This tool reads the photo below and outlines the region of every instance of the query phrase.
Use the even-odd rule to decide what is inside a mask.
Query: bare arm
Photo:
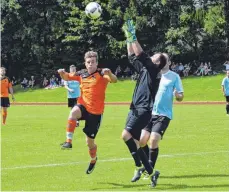
[[[104,75],[103,74],[103,78],[107,79],[108,81],[112,83],[116,83],[117,82],[117,78],[116,75],[113,74],[110,69],[104,68],[106,69],[102,69],[104,70],[102,71]]]
[[[66,80],[64,83],[64,87],[70,92],[74,92],[74,90],[70,89],[68,86],[68,84]]]
[[[9,91],[12,97],[13,102],[15,100],[14,95],[13,88],[11,87],[9,87]]]
[[[182,82],[179,76],[177,74],[177,79],[175,83],[175,85],[174,96],[175,96],[177,101],[181,102],[183,100],[184,96],[184,94]]]
[[[132,43],[132,48],[135,55],[138,56],[143,52],[143,50],[141,46],[137,40]]]
[[[135,54],[131,43],[127,43],[127,48],[128,56]]]
[[[222,86],[222,90],[224,97],[225,95],[225,90],[223,84]]]

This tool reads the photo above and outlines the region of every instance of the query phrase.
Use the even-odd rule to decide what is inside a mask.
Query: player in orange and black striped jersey
[[[80,73],[73,74],[66,73],[64,69],[59,69],[58,72],[64,80],[76,80],[80,82],[81,95],[78,99],[77,104],[72,109],[69,116],[66,131],[67,140],[62,145],[62,149],[68,149],[72,148],[72,141],[73,135],[77,120],[85,120],[85,126],[83,130],[86,136],[87,144],[89,148],[89,152],[91,159],[89,166],[86,172],[88,174],[92,173],[96,163],[97,159],[97,146],[94,141],[99,129],[101,122],[104,109],[105,95],[106,87],[109,82],[114,83],[117,81],[117,78],[108,68],[100,69],[97,68],[98,64],[98,57],[96,52],[90,51],[85,54],[85,60],[86,70],[81,71]]]
[[[13,102],[14,100],[12,84],[8,77],[5,76],[6,71],[4,67],[1,67],[0,70],[1,86],[1,101],[2,117],[2,124],[4,125],[6,124],[7,112],[7,108],[10,107],[9,93],[11,94]]]

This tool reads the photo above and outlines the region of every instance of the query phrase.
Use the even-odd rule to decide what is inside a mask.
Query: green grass
[[[136,183],[131,183],[130,180],[133,175],[134,165],[127,148],[121,139],[120,136],[125,124],[125,119],[128,112],[128,106],[107,106],[105,112],[101,128],[97,138],[99,160],[96,168],[91,175],[86,175],[85,170],[88,164],[89,158],[85,141],[85,137],[82,131],[83,121],[74,136],[73,146],[73,150],[69,151],[64,151],[60,150],[59,144],[64,141],[66,120],[69,110],[67,107],[59,106],[14,106],[9,109],[7,125],[1,128],[2,137],[2,169],[1,173],[2,177],[1,189],[5,191],[55,191],[100,190],[146,190],[153,190],[149,188],[149,181],[141,180]],[[161,176],[158,183],[157,190],[182,190],[228,191],[229,183],[229,119],[225,114],[225,109],[224,105],[202,105],[198,106],[188,105],[176,105],[174,118],[165,134],[163,139],[160,144],[160,153],[156,168],[161,171]],[[122,161],[121,158],[130,158]],[[115,161],[105,161],[111,159]]]
[[[225,101],[224,97],[222,96],[221,87],[221,83],[224,76],[222,74],[217,76],[205,77],[191,77],[182,80],[184,88],[185,94],[185,101]],[[65,88],[59,88],[52,90],[39,89],[31,90],[31,89],[26,91],[22,90],[18,87],[16,87],[16,94],[15,94],[17,102],[66,102],[66,97],[67,93]],[[131,101],[132,95],[136,82],[128,80],[123,81],[119,81],[115,84],[110,84],[107,89],[106,96],[106,101],[109,102],[123,101],[126,102]]]

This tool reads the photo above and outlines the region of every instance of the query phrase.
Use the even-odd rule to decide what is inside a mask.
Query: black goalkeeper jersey
[[[132,103],[131,101],[130,109],[133,109],[144,108],[147,110],[152,110],[156,94],[159,86],[160,80],[160,71],[164,66],[164,64],[160,65],[157,65],[153,63],[151,59],[146,53],[142,52],[139,56],[131,55],[129,58],[130,63],[134,68],[139,75],[134,91],[132,98]]]

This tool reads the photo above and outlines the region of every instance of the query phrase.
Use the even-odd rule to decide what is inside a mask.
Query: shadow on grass
[[[195,185],[177,184],[161,184],[159,183],[155,189],[159,190],[174,190],[187,189],[191,188],[192,189],[207,189],[212,188],[210,189],[223,188],[229,188],[229,183],[227,184],[222,184],[202,185]],[[140,184],[134,184],[136,183],[131,184],[113,183],[98,183],[100,184],[111,185],[108,187],[100,188],[102,187],[91,189],[94,190],[98,190],[119,189],[132,189],[140,187],[142,187],[146,189],[144,190],[153,189],[150,185],[150,183]]]
[[[99,184],[106,185],[111,185],[108,187],[100,188],[102,187],[91,189],[93,190],[97,190],[112,189],[133,189],[137,187],[147,187],[147,185],[149,186],[149,184],[140,184],[133,183],[127,184],[120,183],[108,182],[104,183],[106,182],[99,182]]]
[[[204,189],[213,188],[211,189],[218,188],[228,188],[229,190],[229,181],[228,184],[216,184],[208,185],[210,184],[205,185],[203,182],[203,185],[198,185],[174,184],[170,184],[172,183],[164,184],[160,184],[160,180],[159,179],[159,183],[156,188],[158,190],[164,190],[175,189],[175,190],[191,188],[192,189],[197,189],[199,188]],[[100,188],[96,188],[92,189],[92,190],[118,189],[133,189],[139,187],[144,187],[146,191],[148,189],[152,189],[150,186],[150,181],[147,182],[149,183],[142,183],[144,184],[136,183],[132,183],[128,184],[109,182],[99,182],[99,184],[111,185],[108,187]],[[191,175],[171,176],[161,176],[160,179],[184,179],[198,178],[217,177],[225,177],[229,178],[229,174],[199,174],[197,175]]]
[[[195,175],[187,175],[171,176],[160,176],[160,178],[171,179],[178,179],[193,178],[199,178],[214,177],[228,177],[229,179],[229,174],[197,174]]]
[[[181,189],[185,189],[189,188],[193,189],[197,189],[202,188],[200,189],[205,189],[212,188],[210,189],[219,188],[229,188],[229,183],[227,184],[222,184],[204,185],[205,184],[201,185],[193,185],[177,184],[158,184],[158,186],[156,186],[163,190],[176,189],[174,190]]]

